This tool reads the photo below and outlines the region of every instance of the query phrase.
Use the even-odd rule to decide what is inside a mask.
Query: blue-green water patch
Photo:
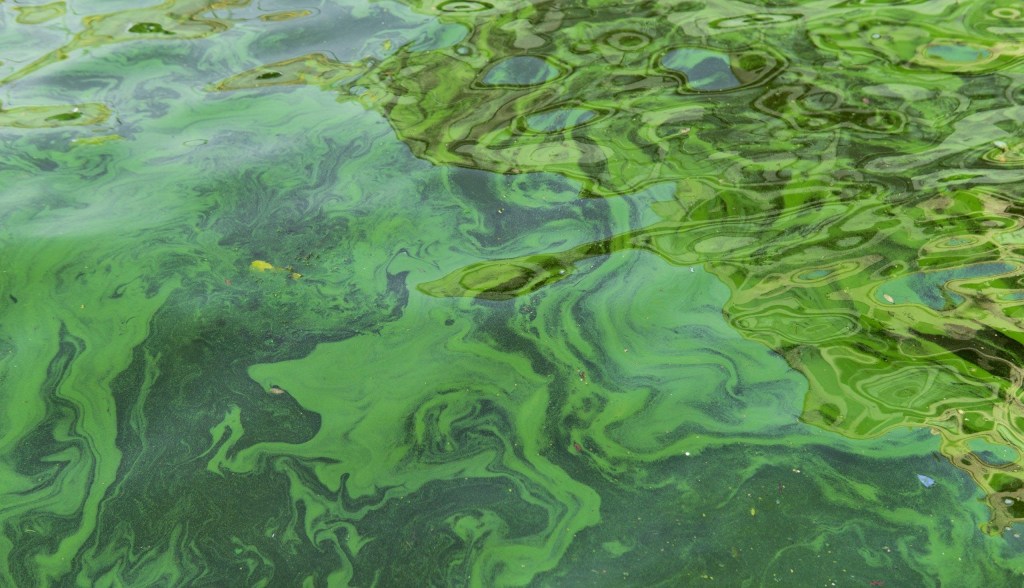
[[[965,298],[945,286],[949,281],[956,280],[989,277],[1007,273],[1014,270],[1015,266],[1008,263],[994,262],[977,264],[956,268],[930,272],[917,272],[892,281],[886,284],[879,290],[878,297],[888,302],[913,302],[923,304],[936,311],[949,310],[963,303]]]
[[[925,50],[925,55],[929,57],[957,64],[968,64],[986,60],[992,57],[992,53],[987,49],[965,44],[935,44],[928,46]]]
[[[701,48],[688,47],[675,49],[666,53],[661,59],[661,63],[665,68],[680,72],[686,76],[687,85],[694,90],[711,91],[727,90],[739,87],[741,83],[732,70],[730,57],[727,53]]]
[[[533,132],[548,133],[561,131],[582,125],[595,118],[598,113],[590,109],[566,107],[567,108],[559,108],[528,115],[525,120],[526,129]]]
[[[547,60],[542,58],[531,56],[514,56],[499,61],[490,67],[483,77],[481,83],[487,86],[505,87],[510,86],[530,86],[543,84],[551,81],[559,77],[560,71]]]
[[[968,441],[967,444],[971,451],[990,465],[999,466],[1009,464],[1017,461],[1020,457],[1019,452],[1008,446],[1004,445],[998,445],[981,438],[976,438]]]

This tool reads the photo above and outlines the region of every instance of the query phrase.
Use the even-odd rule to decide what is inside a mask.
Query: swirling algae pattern
[[[221,84],[221,89],[295,83],[316,83],[382,112],[415,154],[432,162],[511,174],[552,171],[582,182],[585,196],[620,196],[663,182],[675,185],[674,200],[655,203],[660,222],[603,240],[512,259],[483,261],[418,287],[430,295],[502,299],[521,296],[568,277],[580,261],[626,249],[645,249],[678,266],[704,265],[733,290],[724,309],[737,331],[780,352],[811,381],[802,419],[852,437],[873,437],[904,425],[926,426],[943,436],[946,456],[989,491],[995,531],[1018,519],[1019,463],[995,468],[963,448],[970,438],[1021,448],[1020,261],[1021,218],[1015,196],[1020,187],[1020,84],[1024,47],[1006,34],[1024,30],[1020,9],[998,3],[896,3],[890,8],[850,3],[841,10],[822,10],[819,3],[783,3],[768,17],[741,3],[657,3],[605,5],[549,3],[516,7],[468,2],[414,7],[468,28],[459,43],[427,50],[402,48],[384,60],[342,64],[316,54],[250,70]],[[535,129],[530,122],[552,111],[584,111],[586,120]],[[668,57],[693,52],[698,63],[673,67]],[[510,78],[498,83],[493,72],[517,69]]]
[[[752,1],[295,3],[170,0],[111,13],[94,3],[1,7],[17,26],[3,27],[5,96],[2,225],[0,412],[0,578],[13,585],[570,585],[787,584],[1000,585],[1018,579],[1024,556],[1016,525],[1024,519],[1021,284],[1024,87],[1024,9],[1011,2]]]

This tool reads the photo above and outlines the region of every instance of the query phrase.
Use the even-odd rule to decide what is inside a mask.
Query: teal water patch
[[[992,56],[992,52],[986,48],[973,46],[965,44],[936,44],[928,46],[925,50],[925,54],[930,57],[956,64],[968,64],[990,59]]]
[[[408,51],[429,51],[443,49],[455,46],[465,37],[466,31],[463,26],[452,24],[439,24],[435,27],[430,27],[428,30],[421,33],[419,37],[412,40],[408,47]]]
[[[669,51],[661,60],[662,65],[668,69],[683,73],[686,77],[687,85],[694,90],[713,91],[729,90],[738,87],[742,84],[732,70],[730,57],[727,53],[700,48],[680,48]]]
[[[829,269],[817,269],[812,271],[804,272],[798,276],[799,279],[809,281],[816,281],[832,275],[835,270]]]
[[[1014,463],[1020,459],[1020,452],[1010,447],[989,442],[984,439],[973,439],[967,442],[969,449],[988,464],[995,466],[1005,466]]]
[[[888,283],[879,290],[879,296],[895,302],[912,302],[925,305],[934,310],[941,311],[952,309],[964,302],[966,298],[946,286],[950,281],[992,277],[1011,272],[1018,266],[1006,263],[983,263],[946,270],[914,273]]]
[[[516,56],[504,59],[491,66],[483,77],[482,84],[490,86],[530,86],[542,84],[552,81],[560,75],[559,69],[552,65],[546,59],[530,56]]]
[[[527,127],[531,130],[538,132],[558,132],[584,124],[598,115],[595,111],[581,108],[560,108],[530,115],[526,119]]]

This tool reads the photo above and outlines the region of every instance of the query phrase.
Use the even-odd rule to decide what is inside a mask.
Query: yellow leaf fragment
[[[76,145],[100,145],[109,142],[124,139],[119,135],[115,134],[106,135],[80,138],[73,139],[71,142]]]

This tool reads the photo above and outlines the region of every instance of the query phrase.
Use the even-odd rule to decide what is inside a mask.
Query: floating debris
[[[277,267],[263,260],[255,260],[250,263],[250,269],[260,272],[274,271],[279,272],[287,272],[290,278],[296,280],[302,277],[302,274],[295,272],[291,266],[281,267]]]

